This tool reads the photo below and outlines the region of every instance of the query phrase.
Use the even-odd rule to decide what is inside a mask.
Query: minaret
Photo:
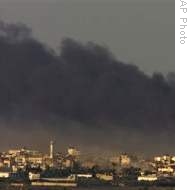
[[[50,141],[50,158],[53,159],[53,148],[54,142],[52,141]]]

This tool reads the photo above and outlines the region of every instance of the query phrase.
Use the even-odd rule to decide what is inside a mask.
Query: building
[[[10,168],[11,166],[11,160],[7,158],[6,157],[3,161],[3,165],[6,167]]]
[[[20,154],[21,150],[17,149],[11,149],[13,150],[9,150],[8,153],[10,155],[13,157],[14,157],[19,154]]]
[[[68,150],[68,155],[71,156],[75,157],[80,155],[80,150],[79,152],[76,148],[72,147],[69,147]]]
[[[162,168],[158,168],[158,172],[167,173],[173,173],[174,171],[174,169],[170,167],[164,167]]]
[[[154,162],[159,163],[166,164],[170,164],[172,161],[175,162],[175,156],[164,155],[162,156],[158,156],[154,157]]]
[[[149,181],[149,182],[158,180],[157,176],[155,175],[157,174],[149,174],[151,175],[146,175],[140,176],[138,177],[138,181]]]
[[[107,181],[113,181],[113,175],[103,174],[98,174],[100,173],[96,174],[96,177],[102,180]]]
[[[19,155],[15,157],[15,163],[19,165],[26,165],[26,155]]]
[[[125,167],[129,165],[131,160],[130,159],[128,155],[126,154],[122,154],[120,157],[120,165],[123,167]]]
[[[0,171],[0,178],[9,178],[10,176],[10,172],[6,172]]]
[[[40,155],[31,155],[33,156],[29,156],[26,160],[27,160],[27,164],[28,163],[36,165],[40,165],[43,164],[43,157]]]
[[[0,171],[0,178],[9,178],[11,175],[11,170],[8,168],[1,168]]]
[[[175,176],[175,156],[163,155],[164,156],[160,156],[154,157],[154,166],[157,171],[158,175],[160,175],[167,174],[171,176]]]
[[[92,178],[94,176],[91,174],[77,174],[77,177],[80,178]]]
[[[161,162],[162,158],[163,157],[156,156],[158,157],[154,157],[154,161],[157,162]]]
[[[63,161],[63,165],[67,168],[73,168],[74,164],[74,162],[73,158],[69,156],[70,157],[68,157]]]
[[[35,173],[37,172],[33,173],[35,172],[29,172],[29,177],[30,181],[37,180],[41,179],[40,178],[40,173]]]

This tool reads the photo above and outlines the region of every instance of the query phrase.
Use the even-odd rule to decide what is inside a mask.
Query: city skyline
[[[84,186],[88,183],[88,188],[100,185],[107,187],[115,186],[119,187],[122,183],[122,187],[127,186],[129,182],[136,186],[140,186],[146,183],[146,185],[151,186],[160,185],[173,187],[175,183],[175,156],[162,154],[163,155],[154,155],[154,157],[148,158],[141,158],[134,155],[129,155],[126,153],[121,153],[113,156],[102,157],[104,158],[94,156],[84,157],[79,150],[74,147],[68,147],[66,153],[59,152],[54,152],[54,141],[49,141],[49,154],[45,154],[39,151],[25,148],[19,149],[11,149],[4,152],[0,152],[0,174],[1,184],[7,182],[8,182],[9,186],[16,187],[20,186],[35,187],[44,187],[48,188],[49,186],[58,187],[73,187]]]

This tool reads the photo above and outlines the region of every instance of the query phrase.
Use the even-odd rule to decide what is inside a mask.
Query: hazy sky
[[[44,42],[50,45],[54,48],[58,48],[62,37],[71,37],[83,42],[92,41],[108,46],[113,53],[121,60],[133,62],[146,72],[151,73],[154,71],[159,71],[166,73],[169,71],[174,71],[174,15],[174,0],[0,0],[0,20],[11,22],[21,22],[25,23],[31,27],[35,36]]]

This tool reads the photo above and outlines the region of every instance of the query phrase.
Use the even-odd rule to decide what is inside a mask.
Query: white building
[[[92,178],[94,176],[91,174],[77,174],[77,177],[82,178]]]
[[[112,181],[113,179],[113,175],[103,174],[96,174],[96,177],[102,180],[107,181]]]
[[[80,152],[75,148],[73,147],[69,147],[68,150],[68,155],[73,156],[79,156]]]
[[[129,165],[131,160],[130,159],[128,156],[129,155],[123,154],[120,156],[120,162],[121,166],[128,166]]]
[[[35,155],[37,156],[31,156],[27,158],[27,162],[31,163],[32,164],[42,164],[43,162],[43,157],[39,155]]]
[[[138,178],[138,181],[156,181],[158,179],[156,175],[154,174],[150,175],[140,176]]]
[[[35,173],[29,172],[29,178],[31,181],[35,180],[39,180],[40,178],[40,173]]]
[[[166,167],[162,168],[158,168],[158,172],[160,172],[173,173],[174,171],[174,169],[170,167]]]
[[[9,178],[11,174],[10,169],[4,168],[5,169],[1,169],[0,172],[0,178]]]
[[[21,151],[17,149],[11,149],[13,150],[9,150],[8,153],[13,157],[14,157],[19,154],[20,154]]]
[[[155,157],[154,156],[154,161],[157,162],[161,162],[162,158],[159,156]]]

